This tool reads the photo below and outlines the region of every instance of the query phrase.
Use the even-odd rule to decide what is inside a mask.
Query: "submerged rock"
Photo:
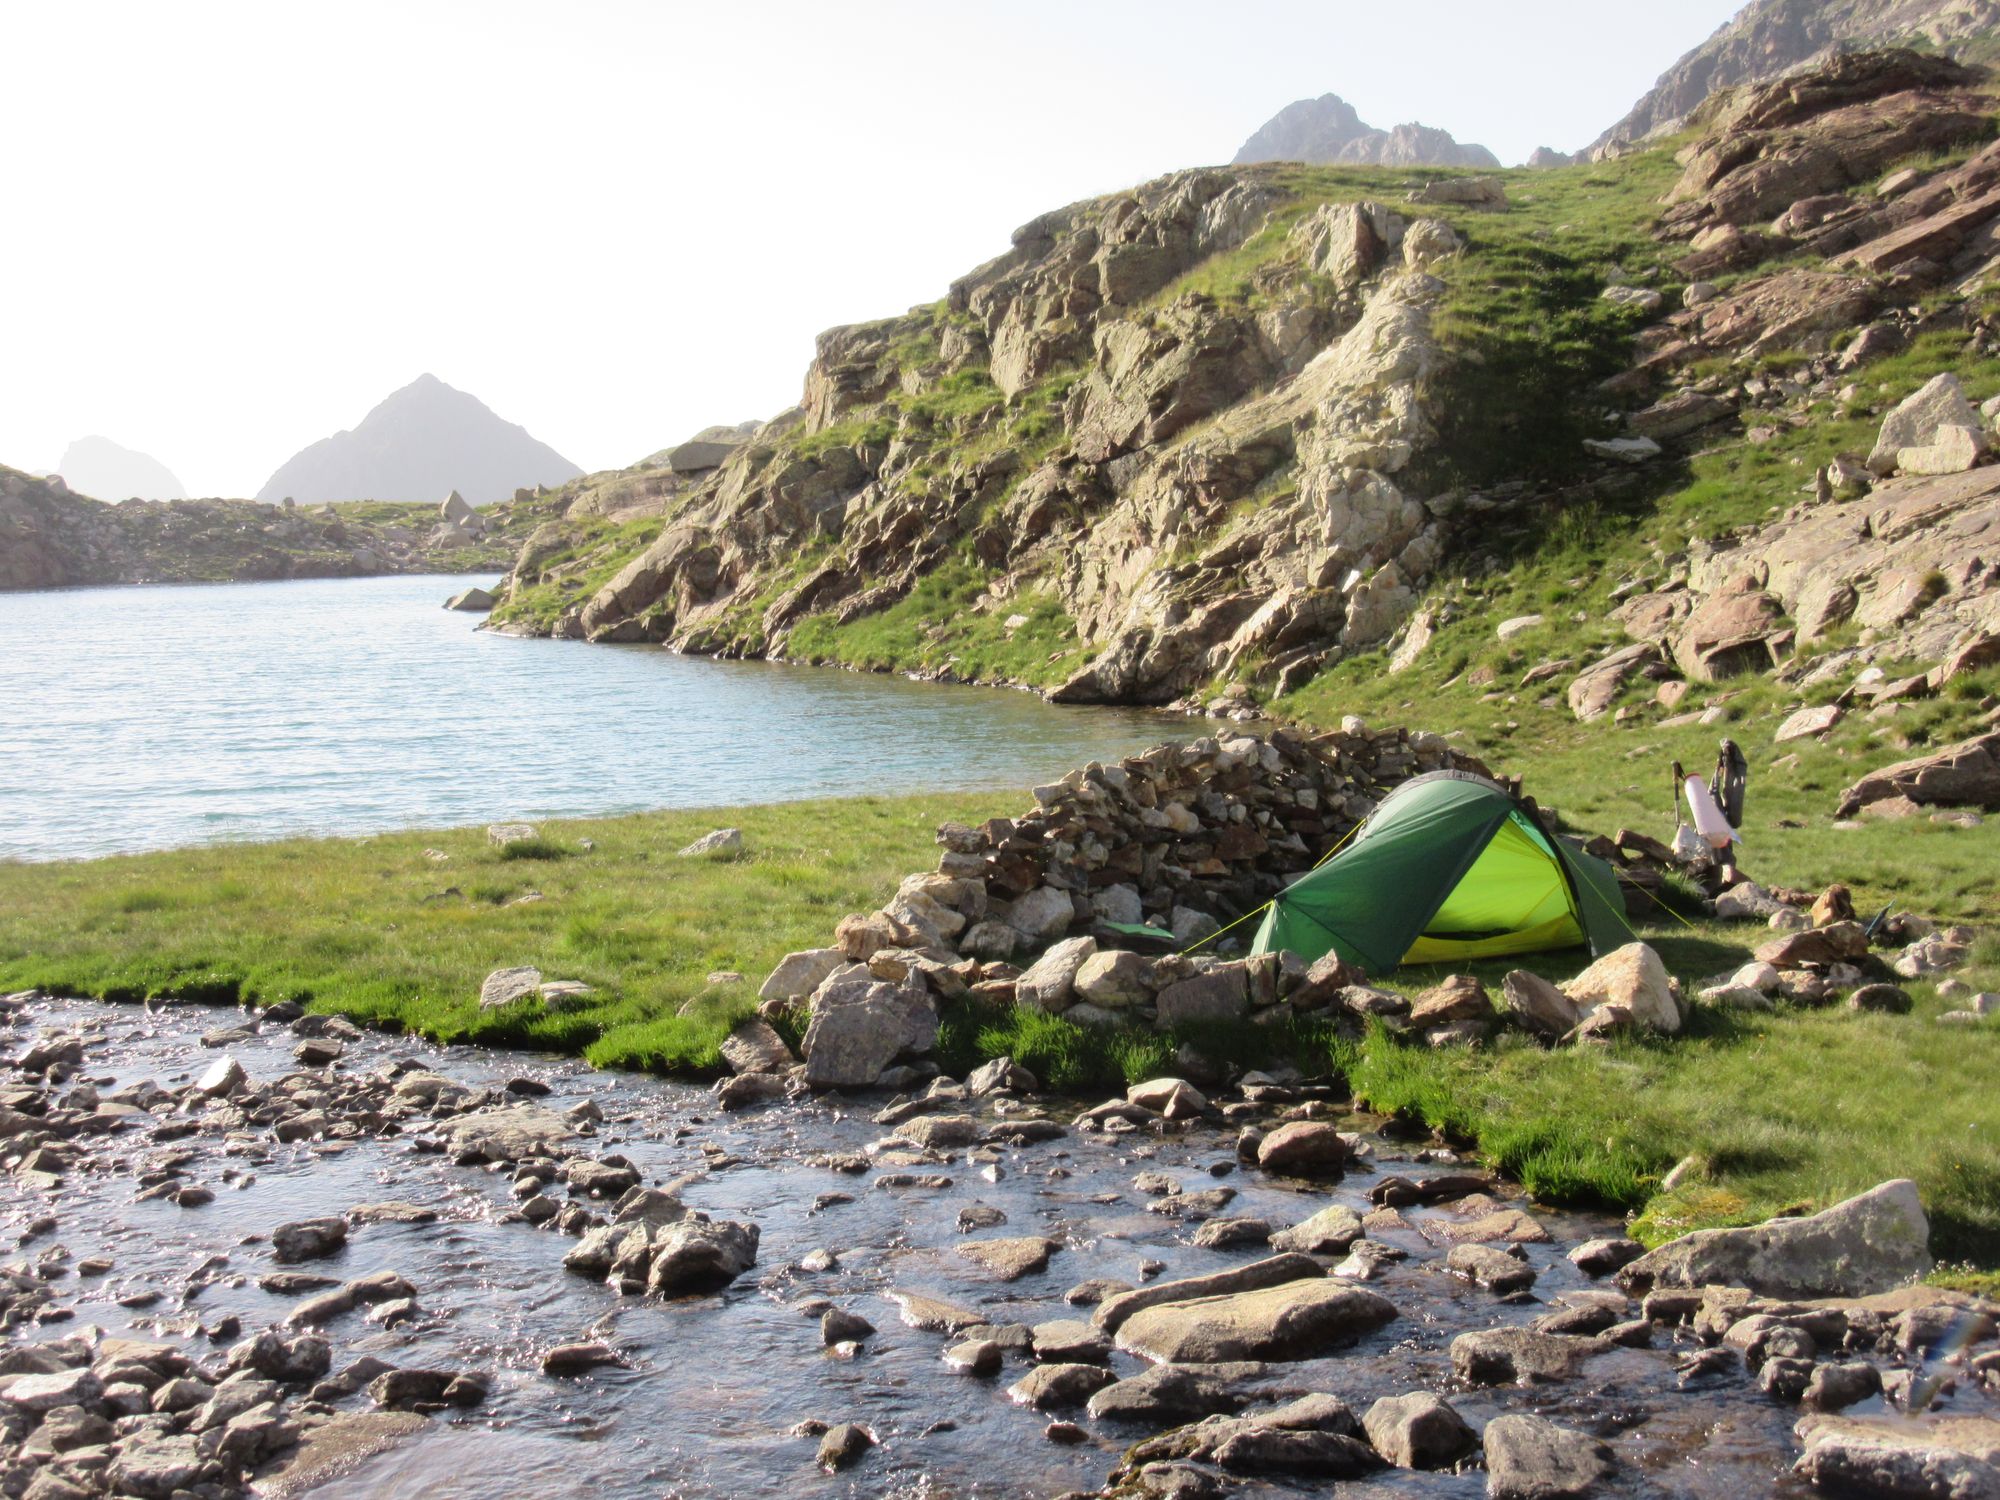
[[[1395,1306],[1379,1294],[1342,1282],[1322,1278],[1292,1282],[1260,1290],[1144,1308],[1125,1320],[1118,1330],[1118,1347],[1159,1361],[1183,1364],[1238,1360],[1287,1360],[1311,1357],[1370,1332],[1397,1317]]]

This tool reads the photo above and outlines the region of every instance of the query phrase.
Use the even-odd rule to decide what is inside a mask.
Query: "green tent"
[[[1276,896],[1256,936],[1254,952],[1290,950],[1310,960],[1333,950],[1373,975],[1387,974],[1403,963],[1451,962],[1583,945],[1600,955],[1635,939],[1625,919],[1622,896],[1610,866],[1559,838],[1551,839],[1501,786],[1470,773],[1446,771],[1419,776],[1394,789],[1336,855]]]

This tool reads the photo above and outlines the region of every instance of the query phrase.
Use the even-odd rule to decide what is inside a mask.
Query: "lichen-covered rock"
[[[1698,1231],[1668,1243],[1630,1263],[1618,1275],[1627,1287],[1698,1287],[1716,1283],[1749,1288],[1760,1295],[1783,1298],[1856,1297],[1887,1291],[1921,1278],[1932,1269],[1927,1221],[1914,1181],[1898,1178],[1808,1217],[1772,1220],[1755,1227]]]

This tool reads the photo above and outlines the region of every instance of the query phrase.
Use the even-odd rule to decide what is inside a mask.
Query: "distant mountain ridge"
[[[258,492],[256,499],[269,502],[291,497],[301,504],[360,499],[435,502],[454,489],[476,506],[510,497],[519,488],[561,484],[582,474],[582,469],[516,424],[504,421],[476,398],[426,374],[382,400],[356,427],[311,444],[281,466]]]
[[[137,498],[147,500],[174,500],[188,497],[183,483],[163,464],[149,455],[126,448],[106,437],[93,435],[80,438],[69,444],[56,471],[71,491],[109,501]]]
[[[1457,142],[1448,131],[1411,122],[1386,130],[1374,128],[1361,121],[1355,109],[1338,95],[1329,92],[1316,99],[1298,100],[1281,110],[1254,133],[1237,152],[1231,164],[1246,165],[1269,161],[1298,161],[1319,164],[1497,167],[1501,164],[1489,149],[1476,144]]]
[[[1944,51],[1955,51],[1970,41],[2000,34],[2000,0],[1754,0],[1707,40],[1680,58],[1626,116],[1599,136],[1589,151],[1598,152],[1615,142],[1633,142],[1673,130],[1716,89],[1768,80],[1820,60],[1839,50],[1919,42]]]

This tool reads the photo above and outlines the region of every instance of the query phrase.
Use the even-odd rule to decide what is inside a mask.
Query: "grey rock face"
[[[1935,0],[1754,0],[1723,28],[1675,62],[1621,120],[1607,130],[1585,154],[1594,155],[1677,128],[1714,90],[1777,78],[1846,44],[1859,48],[1900,43],[1917,34],[1945,47],[2000,26],[2000,6],[1986,0],[1943,6]]]

